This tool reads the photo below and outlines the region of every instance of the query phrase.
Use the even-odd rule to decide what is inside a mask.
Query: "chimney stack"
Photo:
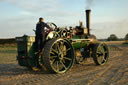
[[[88,30],[88,35],[90,35],[90,18],[91,10],[89,9],[87,10],[86,11],[86,26]]]

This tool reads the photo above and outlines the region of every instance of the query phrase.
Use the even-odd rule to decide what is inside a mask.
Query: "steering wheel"
[[[52,31],[57,28],[57,25],[53,23],[48,22],[47,25],[51,28],[49,29],[45,29],[45,34],[46,36]]]
[[[49,22],[46,24],[51,28],[53,29],[51,30],[55,30],[57,27],[57,25],[55,23]]]

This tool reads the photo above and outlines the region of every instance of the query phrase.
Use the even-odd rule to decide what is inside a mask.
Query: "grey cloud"
[[[33,33],[32,29],[35,29],[36,22],[30,19],[34,18],[32,17],[19,17],[15,18],[6,20],[4,20],[1,22],[0,23],[0,29],[2,33],[1,32],[0,37],[6,37],[4,38],[8,37],[12,37],[21,36],[25,34],[32,35],[34,35],[34,31]]]
[[[59,17],[63,17],[67,16],[65,17],[71,16],[69,17],[74,16],[78,15],[78,14],[77,12],[73,12],[67,11],[61,9],[61,3],[59,3],[59,0],[3,0],[4,2],[8,2],[8,3],[20,8],[24,10],[20,13],[28,15],[27,14],[31,15],[29,16],[33,15],[40,16],[40,15],[45,16],[50,16]]]
[[[92,24],[92,33],[94,34],[99,38],[107,38],[111,35],[109,34],[115,34],[119,37],[124,38],[124,37],[128,32],[128,28],[127,30],[128,24],[128,20],[124,19],[124,20],[115,21],[111,22],[95,23]]]
[[[3,0],[4,2],[8,2],[8,3],[20,8],[22,8],[22,9],[30,12],[34,12],[47,11],[51,11],[55,9],[53,8],[57,8],[55,7],[59,5],[57,1],[58,0]]]

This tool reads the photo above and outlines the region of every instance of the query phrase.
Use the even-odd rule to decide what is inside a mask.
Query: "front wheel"
[[[64,73],[68,71],[71,67],[73,65],[74,59],[74,51],[72,46],[70,42],[67,40],[60,38],[58,39],[53,39],[47,42],[45,46],[44,45],[43,57],[42,55],[43,62],[48,71],[55,73]]]
[[[97,66],[98,65],[103,65],[108,61],[109,55],[109,49],[107,45],[103,43],[98,44],[94,45],[94,46],[92,50],[92,55],[93,59]]]

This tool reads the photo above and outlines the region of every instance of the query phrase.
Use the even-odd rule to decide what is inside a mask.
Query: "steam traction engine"
[[[28,36],[18,37],[16,38],[18,47],[18,54],[17,58],[19,65],[24,66],[30,68],[35,67],[37,64],[37,57],[38,55],[38,62],[41,67],[44,66],[45,66],[48,71],[54,73],[62,73],[66,72],[72,67],[74,62],[78,64],[83,64],[86,60],[87,58],[92,57],[96,65],[103,65],[108,61],[109,53],[108,46],[105,44],[98,41],[97,41],[95,36],[90,34],[90,10],[86,10],[86,22],[87,28],[82,28],[81,26],[77,26],[74,30],[76,31],[76,34],[74,34],[68,30],[66,29],[57,28],[57,27],[54,23],[50,23],[49,26],[53,28],[56,28],[52,31],[47,33],[46,40],[43,50],[37,55],[36,52],[35,41],[35,37],[33,36]],[[55,31],[55,29],[59,29],[59,31]]]

